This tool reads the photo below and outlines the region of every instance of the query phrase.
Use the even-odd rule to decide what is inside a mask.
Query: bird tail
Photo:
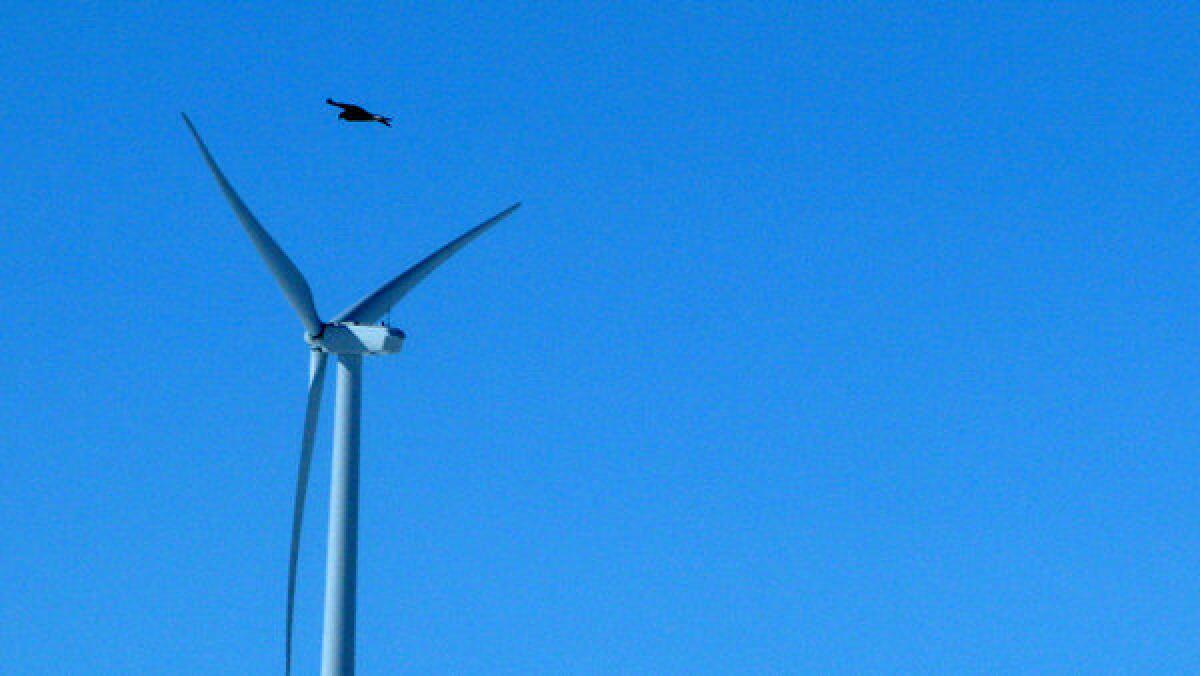
[[[390,127],[391,126],[390,122],[392,118],[388,117],[378,116],[377,120],[386,126]]]

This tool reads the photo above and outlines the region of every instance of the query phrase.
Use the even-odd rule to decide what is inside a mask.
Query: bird
[[[392,118],[371,113],[359,106],[354,104],[342,103],[337,102],[328,97],[325,103],[344,109],[337,117],[347,121],[376,121],[381,123],[386,126],[391,127],[390,122]]]

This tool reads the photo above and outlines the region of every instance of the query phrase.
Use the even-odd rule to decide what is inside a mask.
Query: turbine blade
[[[413,266],[352,306],[339,315],[334,322],[373,323],[386,314],[388,310],[441,264],[493,226],[513,213],[521,204],[517,203],[470,230]]]
[[[222,192],[260,255],[265,262],[310,335],[320,335],[322,325],[315,307],[311,290],[303,275],[270,235],[260,224],[235,191],[220,169],[197,131],[186,114],[181,114],[195,140],[207,164],[218,183]]]
[[[310,377],[308,389],[308,396],[295,494],[290,549],[287,589],[285,654],[285,674],[291,674],[292,635],[294,606],[299,550],[307,488],[312,457],[313,447],[323,389],[327,354],[318,350],[313,350],[310,363]]]

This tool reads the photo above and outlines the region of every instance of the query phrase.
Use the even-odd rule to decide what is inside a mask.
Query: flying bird
[[[392,118],[370,113],[358,105],[336,102],[330,98],[326,98],[326,103],[344,109],[337,118],[349,121],[377,121],[389,127]]]

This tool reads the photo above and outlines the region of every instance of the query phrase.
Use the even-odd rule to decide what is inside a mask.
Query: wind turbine
[[[354,657],[362,355],[389,355],[401,350],[405,335],[402,331],[376,323],[402,298],[444,261],[519,208],[518,202],[455,239],[366,296],[327,323],[319,318],[310,288],[303,275],[252,214],[225,177],[189,118],[182,116],[227,201],[304,326],[304,338],[311,351],[307,402],[294,504],[287,587],[285,672],[291,672],[292,632],[298,552],[310,467],[328,354],[337,355],[334,438],[328,531],[322,661],[322,676],[342,676],[354,673]]]

